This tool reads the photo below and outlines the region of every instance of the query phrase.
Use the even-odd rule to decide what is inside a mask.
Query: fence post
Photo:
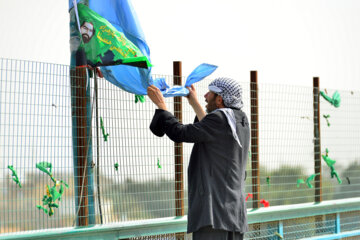
[[[77,226],[86,226],[90,224],[95,224],[94,192],[93,185],[92,152],[92,140],[91,127],[92,113],[90,97],[90,80],[87,75],[86,60],[85,54],[83,50],[79,50],[76,43],[80,44],[79,31],[77,27],[74,9],[71,9],[70,14],[70,33],[71,53],[70,76],[71,100],[72,124],[73,163],[74,173],[75,210]]]
[[[335,234],[340,234],[341,230],[341,220],[340,213],[336,213],[335,226]]]
[[[252,181],[253,203],[253,208],[260,208],[260,186],[259,163],[259,143],[258,120],[259,122],[258,115],[258,90],[257,71],[251,71],[250,76],[250,90],[251,112],[251,153]]]
[[[99,139],[99,115],[98,111],[99,107],[98,100],[98,90],[97,71],[95,67],[93,72],[94,76],[94,92],[96,108],[95,110],[96,126],[96,151],[97,155],[96,168],[96,180],[98,203],[100,219],[100,224],[103,224],[102,208],[101,204],[101,200],[100,193],[101,193],[100,186],[100,178],[99,174],[100,168],[100,158]]]
[[[319,90],[320,86],[319,81],[319,77],[313,77],[313,113],[314,135],[314,168],[315,174],[320,174],[315,177],[315,194],[314,199],[316,203],[322,202],[322,187],[321,164],[321,154],[320,121],[320,97]],[[316,233],[322,233],[324,225],[324,215],[320,215],[315,217]]]
[[[320,174],[315,177],[315,202],[318,202],[317,203],[322,201],[322,188],[321,167],[321,149],[320,128],[320,106],[319,81],[319,77],[314,77],[313,80],[313,112],[314,134],[314,166],[315,174]]]
[[[73,149],[74,157],[74,184],[76,200],[76,208],[78,221],[77,222],[78,226],[87,226],[89,223],[88,214],[89,216],[88,207],[88,181],[86,172],[87,152],[88,154],[87,121],[86,92],[87,72],[86,67],[75,67],[75,69],[71,69],[71,94],[72,116]]]
[[[175,143],[174,147],[175,159],[175,206],[176,216],[184,216],[184,183],[183,178],[184,180],[183,173],[183,143]],[[182,85],[182,65],[181,61],[173,61],[173,78],[174,76],[173,83],[175,85]],[[181,97],[174,97],[174,114],[177,119],[182,123],[182,101]],[[182,233],[176,234],[176,239],[184,239],[184,234]]]

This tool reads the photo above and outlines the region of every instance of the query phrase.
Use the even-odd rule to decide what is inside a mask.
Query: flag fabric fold
[[[189,94],[189,90],[186,88],[189,87],[193,84],[200,81],[211,74],[212,73],[217,69],[217,66],[209,64],[204,63],[202,64],[201,64],[193,70],[187,78],[184,86],[177,86],[169,87],[166,83],[164,78],[154,80],[154,85],[159,88],[162,93],[164,97],[186,96]]]
[[[203,63],[193,70],[191,73],[187,78],[185,85],[185,87],[188,87],[197,82],[201,80],[214,72],[217,68],[217,66],[209,64]]]

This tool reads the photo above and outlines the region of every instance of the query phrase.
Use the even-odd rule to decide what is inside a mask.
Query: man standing
[[[224,78],[218,78],[209,84],[209,92],[205,94],[207,115],[198,101],[194,85],[189,88],[188,100],[195,112],[197,117],[193,124],[182,125],[167,109],[164,98],[159,89],[152,85],[148,89],[148,95],[157,107],[150,126],[151,132],[160,137],[165,134],[172,140],[176,142],[189,142],[194,144],[190,158],[188,170],[188,233],[193,232],[193,240],[231,239],[235,240],[242,239],[244,234],[248,229],[244,189],[245,171],[248,153],[250,135],[248,119],[241,109],[243,107],[241,86],[234,79]]]

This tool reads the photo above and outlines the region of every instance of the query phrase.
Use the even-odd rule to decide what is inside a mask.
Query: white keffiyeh
[[[216,78],[214,81],[209,84],[208,89],[213,92],[219,95],[223,98],[224,104],[226,107],[231,108],[241,109],[243,107],[242,96],[242,89],[239,83],[234,80],[230,78]]]
[[[227,119],[229,125],[230,125],[233,136],[239,145],[241,149],[242,147],[242,146],[240,142],[239,138],[236,132],[236,120],[234,112],[231,108],[219,108],[215,110],[214,111],[214,112],[218,111],[222,111],[225,115]]]

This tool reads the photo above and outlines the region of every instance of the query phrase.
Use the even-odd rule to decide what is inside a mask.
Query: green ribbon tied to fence
[[[58,208],[59,204],[54,201],[60,201],[62,196],[64,192],[64,185],[67,189],[69,187],[67,183],[65,181],[61,180],[57,180],[53,177],[52,172],[52,164],[48,162],[41,162],[36,164],[36,168],[48,175],[53,182],[54,184],[51,188],[48,184],[47,186],[46,193],[43,197],[42,201],[44,206],[38,205],[35,206],[40,210],[42,210],[51,217],[54,213],[53,207],[54,208]],[[48,209],[45,208],[47,205]]]
[[[327,96],[323,91],[320,91],[321,96],[332,105],[337,108],[341,105],[340,104],[341,100],[340,95],[338,91],[335,91],[332,97]]]
[[[119,165],[120,164],[116,163],[114,165],[115,170],[118,171]]]
[[[143,95],[137,95],[136,93],[135,98],[135,103],[136,103],[140,101],[142,103],[146,102],[145,101],[145,96]]]
[[[333,160],[328,156],[329,151],[326,147],[326,154],[324,155],[322,155],[323,160],[324,160],[329,167],[332,167],[336,162],[337,161]]]
[[[324,114],[323,116],[325,119],[327,123],[327,126],[330,127],[330,123],[328,119],[330,118],[330,115],[326,115]]]
[[[12,173],[12,180],[21,188],[22,186],[19,179],[17,174],[16,171],[12,165],[8,165],[8,169],[10,169]]]
[[[300,178],[301,179],[297,179],[297,188],[299,188],[301,184],[305,184],[305,181],[304,180]]]
[[[45,173],[49,176],[50,176],[51,180],[55,182],[55,180],[52,176],[52,164],[48,162],[41,162],[36,164],[36,168],[37,168],[41,171]]]
[[[313,184],[312,186],[311,181],[315,181],[314,180],[317,175],[320,175],[320,173],[316,173],[318,174],[313,174],[308,177],[305,181],[301,178],[297,179],[297,188],[299,188],[301,184],[305,184],[305,182],[308,187],[309,188],[313,188]]]
[[[340,179],[339,175],[335,169],[334,164],[335,166],[336,161],[331,159],[328,155],[329,151],[326,147],[326,154],[324,155],[322,155],[323,160],[324,160],[330,169],[331,170],[330,175],[331,173],[331,178],[337,177],[336,178],[339,184],[342,184],[342,180]]]
[[[162,167],[160,163],[160,159],[158,157],[157,162],[157,166],[158,168],[162,168]]]
[[[270,185],[270,176],[267,176],[266,178],[266,182],[269,187]]]
[[[106,133],[104,126],[104,123],[102,117],[100,117],[100,125],[104,139],[105,143],[107,140],[109,135],[110,134]]]
[[[306,179],[306,183],[309,188],[313,188],[313,184],[312,186],[311,181],[315,181],[314,180],[317,175],[320,175],[320,173],[316,173],[318,174],[313,174]]]

